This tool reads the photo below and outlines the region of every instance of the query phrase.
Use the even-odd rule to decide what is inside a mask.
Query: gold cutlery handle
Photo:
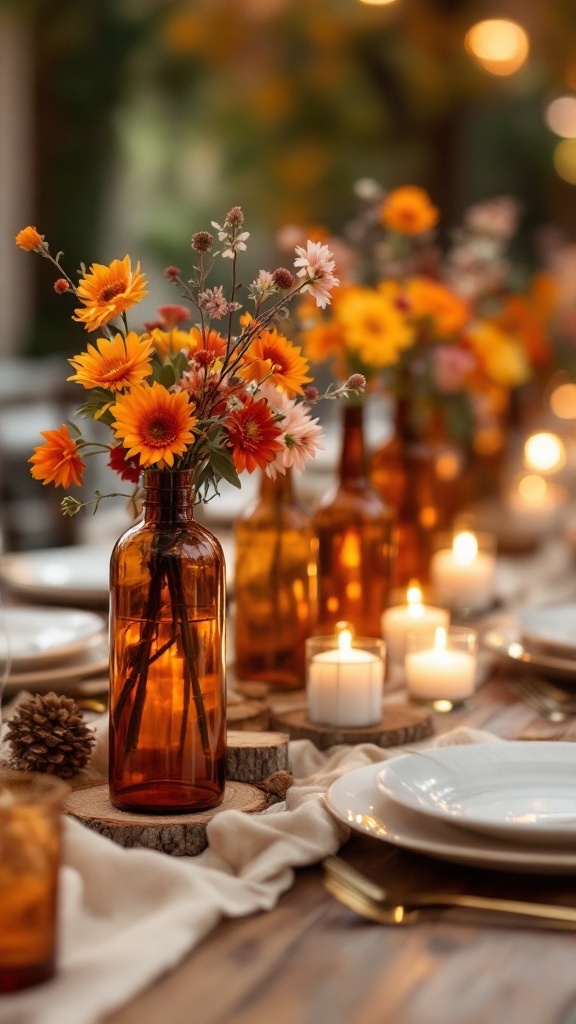
[[[515,916],[536,918],[576,924],[576,908],[539,903],[463,894],[441,894],[424,894],[408,899],[407,904],[410,908],[418,906],[435,907],[459,907],[473,910],[490,911]]]

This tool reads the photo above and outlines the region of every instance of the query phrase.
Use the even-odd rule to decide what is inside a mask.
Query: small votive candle
[[[494,577],[496,564],[495,537],[490,533],[475,533],[470,530],[463,530],[452,535],[442,534],[436,538],[436,550],[432,556],[430,564],[430,574],[432,585],[437,592],[440,600],[446,602],[451,609],[468,612],[477,612],[489,607],[493,598]]]
[[[307,686],[308,717],[311,723],[351,728],[375,725],[381,721],[383,693],[385,646],[382,640],[374,638],[353,637],[349,630],[344,630],[337,636],[327,636],[313,637],[306,640]]]
[[[464,627],[452,626],[447,629],[440,627],[427,631],[419,630],[406,636],[405,675],[407,690],[412,698],[432,704],[439,703],[439,709],[443,709],[441,705],[446,701],[446,709],[469,698],[474,693],[477,661],[477,631]]]
[[[429,629],[441,626],[447,627],[450,622],[450,612],[446,609],[423,603],[423,593],[415,580],[408,587],[405,594],[406,603],[389,607],[382,615],[382,632],[386,645],[386,656],[387,676],[391,679],[403,677],[407,633],[419,629]]]

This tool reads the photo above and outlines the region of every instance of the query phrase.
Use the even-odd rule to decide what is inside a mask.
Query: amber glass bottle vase
[[[225,778],[225,591],[224,558],[218,541],[193,519],[193,472],[185,471],[150,470],[145,473],[144,520],[131,528],[116,542],[111,561],[110,641],[111,663],[109,763],[110,800],[118,808],[155,814],[182,813],[210,808],[222,802]]]
[[[316,617],[317,545],[311,517],[300,508],[294,497],[291,469],[283,476],[279,474],[274,481],[262,473],[259,496],[237,521],[235,532],[235,661],[236,677],[240,680],[255,680],[266,684],[271,691],[302,688],[305,684],[305,639],[313,633]]]
[[[344,409],[344,427],[338,484],[321,500],[314,517],[319,548],[318,583],[319,605],[317,633],[332,633],[337,622],[345,621],[351,624],[358,635],[376,637],[381,636],[381,614],[387,606],[390,593],[395,551],[395,516],[392,506],[377,492],[368,479],[363,430],[363,404],[347,403]]]

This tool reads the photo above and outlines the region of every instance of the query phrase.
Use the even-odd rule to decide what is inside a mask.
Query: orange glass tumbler
[[[11,992],[44,982],[54,975],[56,968],[57,941],[57,898],[61,843],[61,813],[63,799],[69,788],[61,779],[38,773],[4,771],[0,776],[0,993]]]

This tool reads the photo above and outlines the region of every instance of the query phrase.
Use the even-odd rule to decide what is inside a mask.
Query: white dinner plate
[[[530,666],[548,677],[570,682],[576,687],[576,656],[572,658],[561,657],[529,647],[523,639],[519,629],[513,626],[504,625],[492,628],[482,634],[481,642],[488,650],[509,660],[517,666]]]
[[[4,667],[8,663],[12,672],[52,665],[81,652],[89,644],[104,633],[105,625],[101,616],[92,612],[74,609],[33,607],[10,607],[3,609],[0,624],[0,665]]]
[[[32,598],[67,604],[76,604],[103,607],[108,606],[109,584],[109,567],[112,544],[89,546],[73,546],[7,554],[0,559],[0,576],[13,592]]]
[[[546,649],[549,654],[562,657],[576,657],[576,603],[566,603],[555,606],[523,609],[516,614],[516,620],[522,637],[530,644],[535,644]]]
[[[409,754],[390,760],[377,776],[378,785],[392,800],[427,817],[431,816],[461,827],[478,831],[514,842],[576,846],[576,747],[572,742],[507,742],[448,747]]]
[[[109,668],[108,645],[107,636],[100,636],[87,644],[81,653],[61,664],[49,668],[11,673],[4,684],[4,694],[11,697],[22,690],[28,690],[35,693],[46,693],[53,690],[59,694],[101,692],[107,688]]]
[[[334,816],[356,831],[382,841],[445,861],[480,867],[521,873],[576,874],[576,849],[524,846],[476,833],[418,814],[399,805],[386,796],[378,787],[377,778],[383,766],[381,762],[354,770],[333,783],[327,792],[327,803]]]

